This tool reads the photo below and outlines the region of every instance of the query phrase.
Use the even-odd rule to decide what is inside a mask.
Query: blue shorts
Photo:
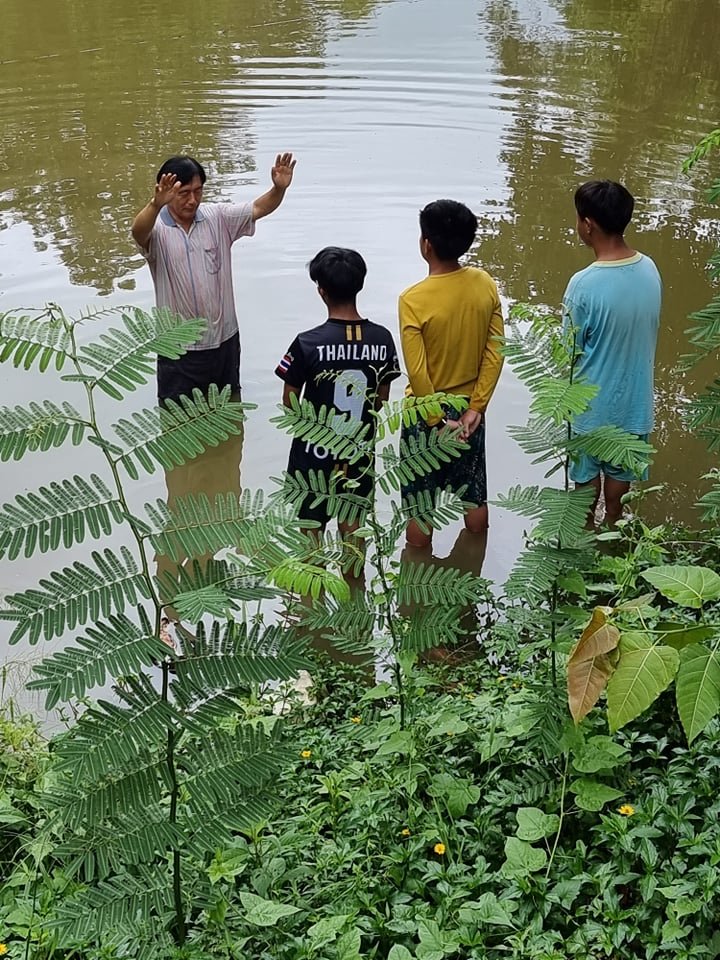
[[[570,478],[576,484],[586,484],[593,480],[601,474],[618,481],[623,482],[643,481],[648,479],[648,471],[647,466],[640,474],[606,462],[585,454],[579,454],[570,460],[569,472]],[[640,440],[647,441],[649,434],[637,435]]]

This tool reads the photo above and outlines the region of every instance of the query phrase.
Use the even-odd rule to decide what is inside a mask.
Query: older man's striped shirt
[[[239,204],[201,204],[188,233],[174,221],[167,207],[163,207],[155,223],[147,248],[142,251],[149,263],[155,289],[157,306],[168,308],[185,318],[203,317],[209,325],[201,338],[188,349],[197,350],[215,348],[235,334],[238,329],[233,290],[231,262],[231,246],[241,236],[251,236],[255,229],[251,203]]]

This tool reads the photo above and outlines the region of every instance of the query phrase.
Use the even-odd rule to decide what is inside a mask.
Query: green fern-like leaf
[[[202,623],[198,624],[195,635],[185,634],[181,636],[182,654],[175,665],[176,677],[172,685],[179,701],[185,704],[197,699],[197,693],[246,687],[272,680],[287,680],[295,676],[302,669],[309,669],[308,661],[303,655],[304,644],[291,636],[286,629],[275,626],[265,627],[255,626],[248,628],[247,624],[232,622],[222,625],[215,621],[209,633]],[[184,690],[192,687],[192,697],[184,696]]]
[[[109,676],[123,676],[136,674],[139,670],[163,659],[169,652],[167,647],[158,637],[143,608],[138,607],[140,623],[136,624],[123,615],[110,616],[108,620],[87,629],[87,635],[77,639],[78,646],[69,646],[47,658],[33,668],[36,678],[28,683],[28,689],[47,690],[46,707],[50,711],[59,701],[68,701],[73,697],[82,698],[92,688],[103,684]]]
[[[212,737],[189,742],[179,760],[180,774],[183,788],[193,804],[207,804],[209,809],[230,809],[237,803],[239,794],[256,790],[277,776],[285,756],[277,734],[269,736],[259,727],[244,725],[237,727],[233,734],[218,729]]]
[[[587,409],[591,400],[598,393],[598,387],[594,385],[576,381],[560,380],[553,378],[541,378],[534,384],[534,398],[531,405],[531,413],[548,419],[557,424],[572,420]]]
[[[376,620],[376,613],[369,605],[365,597],[355,595],[348,601],[339,603],[327,598],[324,605],[315,604],[311,607],[303,607],[299,612],[298,631],[326,639],[332,644],[332,648],[341,652],[361,656],[370,652]]]
[[[639,474],[647,467],[655,450],[651,444],[617,427],[608,425],[597,429],[589,433],[575,436],[568,440],[566,446],[570,455],[580,453],[596,458],[601,461],[622,467]]]
[[[20,460],[26,452],[38,450],[45,451],[62,447],[69,435],[74,446],[82,441],[88,424],[70,403],[64,402],[60,406],[47,400],[40,403],[32,402],[26,407],[0,407],[0,461]]]
[[[35,644],[41,635],[48,640],[87,622],[109,617],[112,612],[122,613],[128,604],[135,604],[139,598],[150,599],[149,586],[130,551],[122,546],[119,556],[108,549],[92,553],[95,569],[79,562],[50,574],[50,578],[41,580],[38,587],[5,597],[9,609],[0,609],[0,619],[17,622],[9,641],[13,644],[27,636],[30,643]]]
[[[391,447],[385,447],[381,452],[383,470],[378,477],[378,484],[384,492],[389,493],[393,490],[398,490],[405,484],[411,483],[415,478],[425,476],[439,469],[441,465],[459,457],[469,446],[448,430],[435,430],[426,435],[421,434],[417,437],[411,437],[407,440],[400,439],[399,454]]]
[[[536,464],[546,462],[550,460],[564,460],[568,435],[567,424],[556,424],[552,419],[544,417],[532,417],[525,426],[508,426],[508,433],[519,445],[524,452],[532,458],[532,463]]]
[[[247,406],[233,400],[229,386],[220,391],[212,384],[206,397],[197,389],[193,389],[193,398],[181,396],[179,404],[169,399],[164,407],[135,412],[130,419],[122,419],[111,426],[124,448],[121,454],[116,457],[134,480],[138,478],[138,466],[150,474],[159,466],[167,469],[182,464],[198,456],[208,448],[216,446],[229,438],[242,432]]]
[[[581,539],[587,539],[586,525],[590,508],[594,498],[594,490],[586,488],[574,489],[568,491],[545,488],[541,494],[542,513],[538,523],[532,532],[533,539],[541,542],[558,544],[561,548],[573,546]]]
[[[505,586],[507,596],[512,599],[520,599],[532,604],[541,604],[552,591],[553,585],[565,570],[581,570],[587,568],[593,555],[589,548],[590,540],[580,548],[557,549],[544,543],[536,543],[527,548],[518,559]]]
[[[720,348],[720,294],[716,294],[707,305],[700,310],[690,314],[688,319],[693,322],[692,326],[685,331],[689,342],[695,349],[692,353],[681,355],[676,367],[678,372],[688,372],[703,357],[717,352]]]
[[[312,403],[293,394],[291,398],[291,406],[281,406],[281,414],[271,419],[279,428],[308,443],[326,448],[339,461],[352,464],[367,455],[367,441],[371,426],[324,405],[317,409]]]
[[[297,509],[307,498],[309,507],[314,508],[322,504],[329,515],[341,523],[353,524],[357,522],[363,524],[370,505],[367,498],[352,492],[352,487],[345,489],[346,479],[339,473],[328,476],[322,471],[311,470],[306,473],[296,472],[294,476],[286,471],[281,479],[271,478],[276,483],[282,486],[278,495]]]
[[[511,318],[503,345],[502,351],[512,367],[515,374],[528,388],[533,396],[545,380],[565,380],[569,378],[572,352],[570,344],[563,335],[561,324],[553,318],[538,317],[533,309],[521,305],[512,311],[517,319]]]
[[[434,606],[418,607],[412,610],[405,620],[400,621],[399,628],[401,650],[416,653],[421,653],[438,646],[451,646],[457,643],[459,637],[465,634],[462,618],[464,607],[457,605],[449,605],[442,607]]]
[[[74,942],[97,942],[98,932],[103,930],[103,945],[133,928],[139,917],[155,919],[153,935],[158,943],[165,939],[164,951],[172,944],[164,929],[172,912],[172,886],[169,867],[164,860],[156,864],[144,864],[136,866],[132,873],[124,872],[117,876],[102,880],[71,895],[63,900],[56,917],[49,926],[63,935],[72,935]]]
[[[683,418],[687,427],[705,440],[710,451],[715,453],[720,447],[720,379],[716,379],[713,383],[706,387],[705,391],[697,396],[693,397]]]
[[[62,769],[70,769],[75,782],[96,782],[119,773],[139,755],[159,749],[166,742],[168,733],[181,727],[181,718],[176,709],[155,690],[149,678],[141,673],[124,679],[122,685],[112,688],[120,703],[100,701],[87,710],[73,729],[73,735],[64,739],[57,752]]]
[[[309,596],[317,600],[322,592],[326,591],[337,600],[343,601],[349,598],[350,590],[346,581],[340,576],[322,566],[291,557],[287,557],[270,571],[272,582],[279,588],[288,592],[302,596]]]
[[[458,416],[467,408],[468,404],[467,398],[441,392],[432,395],[417,397],[411,395],[403,397],[402,400],[385,403],[377,417],[376,426],[378,440],[383,440],[390,434],[395,434],[399,431],[402,424],[409,427],[415,425],[420,418],[427,421],[445,417],[445,407],[455,411]]]
[[[188,347],[197,342],[206,327],[206,321],[199,319],[184,319],[161,307],[148,313],[136,309],[122,315],[123,328],[112,328],[101,335],[96,342],[80,346],[78,357],[81,364],[94,372],[92,383],[114,399],[121,400],[124,392],[131,392],[154,376],[156,356],[177,359],[183,355]]]
[[[703,476],[703,479],[714,481],[710,490],[699,499],[697,506],[702,512],[701,516],[703,521],[714,523],[720,519],[720,470],[713,470]]]
[[[145,508],[151,522],[149,538],[157,553],[181,564],[187,557],[198,558],[207,555],[211,556],[224,547],[234,547],[238,553],[255,562],[255,571],[260,574],[280,564],[289,553],[302,553],[308,538],[301,532],[299,521],[276,507],[261,513],[257,513],[253,496],[245,490],[240,498],[232,494],[218,494],[212,502],[204,493],[175,499],[170,509],[164,501],[159,500]],[[246,571],[249,575],[253,570],[251,563]]]
[[[154,861],[164,856],[166,850],[183,846],[182,830],[168,819],[167,810],[161,805],[156,805],[128,815],[121,811],[117,811],[110,822],[89,825],[84,832],[64,841],[53,851],[55,856],[63,861],[65,870],[72,876],[78,875],[87,882],[96,881],[122,873],[123,869]]]
[[[88,534],[96,539],[110,534],[114,524],[124,522],[122,504],[97,475],[91,474],[88,481],[77,475],[71,479],[40,487],[37,491],[18,495],[14,503],[5,504],[0,509],[0,556],[13,560],[22,552],[28,558],[38,550],[43,553],[56,550],[62,544],[65,549],[83,541]]]
[[[52,362],[56,370],[61,370],[66,360],[71,354],[72,344],[69,329],[59,318],[49,316],[45,314],[38,317],[30,317],[9,312],[0,315],[0,363],[11,360],[15,367],[21,366],[28,371],[36,361],[40,372],[45,372]]]
[[[184,565],[177,565],[174,569],[159,571],[156,581],[159,596],[165,605],[171,604],[181,619],[197,624],[205,614],[224,618],[241,608],[241,602],[272,599],[278,592],[255,576],[246,575],[242,563],[229,560],[210,559],[202,562],[196,560]]]
[[[486,582],[469,573],[462,573],[456,569],[439,567],[420,563],[403,563],[395,583],[398,601],[401,605],[420,604],[426,606],[464,605],[478,602],[485,593]]]
[[[437,490],[433,492],[423,490],[417,494],[407,494],[403,499],[402,505],[393,504],[393,521],[392,525],[393,533],[397,528],[402,529],[411,518],[426,528],[438,530],[460,518],[464,515],[466,507],[460,496],[448,490]]]

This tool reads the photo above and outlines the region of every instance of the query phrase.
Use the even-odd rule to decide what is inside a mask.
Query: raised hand
[[[182,185],[177,179],[176,175],[171,173],[167,173],[162,175],[155,186],[154,203],[156,207],[161,208],[172,200],[178,193]]]
[[[276,156],[275,163],[271,170],[271,177],[273,185],[277,188],[282,190],[286,190],[292,182],[294,169],[297,161],[293,159],[292,153],[283,153]]]

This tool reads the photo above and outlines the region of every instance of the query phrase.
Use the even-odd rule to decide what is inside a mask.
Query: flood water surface
[[[127,304],[148,307],[153,301],[149,270],[130,239],[132,217],[151,198],[155,172],[166,155],[188,151],[207,166],[206,200],[250,200],[268,188],[270,167],[277,151],[292,150],[298,158],[295,180],[282,207],[235,247],[234,274],[241,333],[243,398],[257,405],[247,425],[241,471],[243,487],[266,488],[285,466],[289,441],[268,423],[281,394],[273,369],[296,333],[325,319],[305,265],[318,249],[329,244],[356,247],[370,267],[360,310],[397,331],[396,295],[424,273],[417,245],[417,212],[427,201],[447,195],[470,204],[482,221],[476,257],[496,277],[506,304],[525,300],[557,310],[568,277],[591,260],[574,235],[573,191],[581,180],[605,176],[625,181],[638,200],[629,242],[655,258],[664,279],[665,301],[658,359],[657,457],[652,478],[669,486],[650,509],[655,518],[689,519],[707,457],[701,444],[680,429],[679,410],[695,381],[672,372],[684,344],[685,317],[711,297],[703,271],[716,230],[704,194],[709,168],[684,177],[680,164],[692,145],[715,124],[719,91],[720,18],[714,0],[475,0],[153,0],[107,4],[84,0],[4,0],[0,66],[0,311],[55,301],[69,314]],[[487,432],[490,494],[540,478],[505,432],[526,414],[525,393],[506,368],[490,409]],[[80,458],[68,451],[1,465],[3,502],[43,482],[96,468],[91,452]],[[80,394],[48,373],[22,373],[3,366],[0,370],[3,404]],[[483,573],[503,580],[522,541],[522,524],[495,509]],[[0,563],[0,594],[30,585],[58,563],[44,557]],[[132,496],[139,502],[165,496],[165,479],[159,474],[142,481]],[[153,404],[154,383],[123,404],[123,411]],[[435,544],[439,555],[451,553],[458,530],[447,530]],[[102,315],[82,328],[89,340],[113,321]],[[99,410],[107,419],[120,416],[110,401]]]

